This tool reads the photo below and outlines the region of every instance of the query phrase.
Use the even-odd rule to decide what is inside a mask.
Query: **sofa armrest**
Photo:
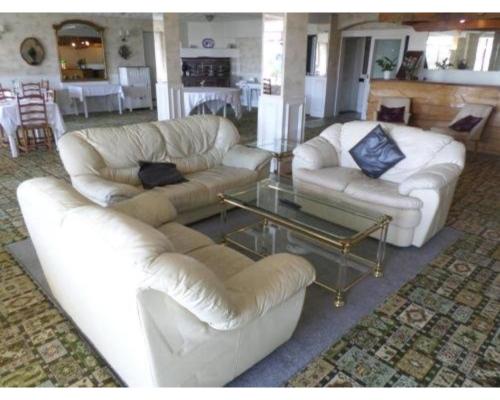
[[[118,201],[133,197],[143,192],[144,191],[131,185],[110,181],[95,175],[79,175],[81,176],[72,177],[72,184],[75,189],[90,200],[102,206],[107,206]]]
[[[202,321],[213,327],[224,325],[228,321],[236,318],[237,312],[223,284],[209,268],[199,261],[187,255],[176,253],[163,253],[152,262],[147,271],[148,276],[139,286],[139,291],[154,289],[167,295]]]
[[[164,253],[155,259],[148,269],[149,277],[141,283],[139,290],[146,290],[151,289],[160,291],[166,294],[201,320],[217,330],[233,330],[241,327],[264,314],[273,307],[282,303],[312,283],[315,278],[315,271],[308,261],[300,257],[288,254],[279,254],[267,257],[245,269],[228,280],[223,284],[211,270],[197,260],[186,255],[175,253]]]
[[[461,172],[460,166],[452,163],[444,163],[440,164],[436,164],[428,167],[412,175],[399,184],[398,190],[401,195],[409,195],[414,190],[419,190],[426,189],[437,190],[458,178]]]
[[[276,306],[284,302],[311,284],[315,279],[315,271],[313,267],[308,261],[301,257],[283,253],[269,256],[248,267],[225,282],[226,289],[230,296],[238,312],[234,318],[214,327],[221,330],[235,329],[243,326],[255,319],[260,317]]]
[[[117,202],[109,207],[139,220],[154,227],[158,227],[166,223],[175,219],[177,215],[177,211],[170,201],[166,193],[160,189],[154,189],[139,194],[132,198]]]
[[[293,165],[294,169],[298,168],[305,168],[313,170],[329,167],[338,166],[338,156],[335,147],[325,138],[321,136],[318,136],[296,147],[293,152],[294,156]]]
[[[223,161],[223,165],[230,167],[239,168],[243,168],[251,170],[258,170],[264,165],[269,162],[272,157],[271,153],[266,151],[241,145],[234,145],[224,156]]]

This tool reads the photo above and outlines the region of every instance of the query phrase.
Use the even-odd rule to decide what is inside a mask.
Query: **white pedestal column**
[[[180,38],[180,31],[178,14],[168,13],[162,14],[153,14],[153,22],[157,79],[156,88],[158,120],[164,120],[184,117],[184,106],[181,75]]]
[[[271,78],[268,74],[273,73],[273,89],[278,93],[274,94],[262,94],[259,99],[258,122],[258,143],[264,143],[279,140],[293,140],[299,142],[304,141],[305,83],[307,48],[307,36],[308,14],[302,13],[286,14],[263,14],[263,54],[262,79]],[[282,48],[278,47],[274,38],[279,37],[279,31],[282,22]],[[281,66],[278,64],[281,58]],[[275,67],[271,63],[276,63]]]

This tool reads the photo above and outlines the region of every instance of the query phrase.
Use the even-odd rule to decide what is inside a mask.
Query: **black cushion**
[[[483,119],[480,117],[475,117],[471,115],[469,115],[457,121],[448,127],[458,132],[469,132]]]
[[[405,158],[405,156],[391,137],[386,134],[381,126],[379,124],[372,130],[352,148],[349,152],[364,174],[372,178],[377,178]]]
[[[140,167],[138,175],[142,184],[145,189],[151,189],[158,186],[162,186],[186,182],[187,180],[177,169],[174,163],[151,162],[145,161],[139,161],[139,165]]]
[[[405,107],[388,107],[381,105],[379,110],[377,114],[377,119],[378,121],[394,123],[404,123]]]

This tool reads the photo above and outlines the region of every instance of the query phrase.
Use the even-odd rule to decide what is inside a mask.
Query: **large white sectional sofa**
[[[117,127],[93,128],[67,133],[57,142],[61,158],[75,188],[86,197],[96,203],[105,206],[138,195],[144,191],[138,176],[138,161],[173,162],[189,182],[161,187],[178,212],[178,222],[189,223],[220,212],[217,194],[227,189],[257,181],[268,176],[271,153],[239,145],[239,133],[233,124],[225,118],[208,116],[193,116],[176,120],[151,122]]]
[[[365,176],[348,151],[373,129],[379,122],[365,121],[355,121],[343,124],[334,124],[323,131],[320,135],[294,149],[294,157],[292,166],[294,186],[300,191],[314,194],[323,198],[357,205],[389,215],[393,218],[389,228],[387,241],[398,246],[422,246],[444,226],[453,197],[457,181],[465,162],[465,146],[449,136],[402,125],[380,123],[383,128],[397,144],[406,157],[376,180]],[[366,226],[366,220],[351,213],[343,215],[340,211],[334,220],[353,229],[360,229]]]
[[[267,355],[291,337],[302,310],[306,287],[315,280],[314,268],[303,258],[288,254],[277,254],[255,262],[230,248],[216,244],[208,237],[176,222],[177,212],[169,200],[170,192],[160,189],[154,189],[105,208],[95,204],[75,191],[69,184],[54,178],[37,178],[22,183],[18,189],[18,198],[27,227],[51,290],[59,303],[125,382],[130,386],[218,386],[227,383]]]

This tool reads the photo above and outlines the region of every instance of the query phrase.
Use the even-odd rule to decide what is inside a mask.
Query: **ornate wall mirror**
[[[20,47],[20,53],[23,59],[30,65],[35,66],[40,65],[43,61],[45,56],[45,52],[43,47],[41,43],[36,38],[30,37],[25,39],[22,43]]]
[[[500,31],[456,31],[434,32],[430,32],[426,44],[426,54],[427,64],[429,69],[456,69],[476,71],[500,71]]]
[[[103,34],[104,28],[97,25],[91,22],[80,20],[68,20],[54,26],[57,39],[60,70],[62,81],[82,81],[107,80],[104,40]]]

